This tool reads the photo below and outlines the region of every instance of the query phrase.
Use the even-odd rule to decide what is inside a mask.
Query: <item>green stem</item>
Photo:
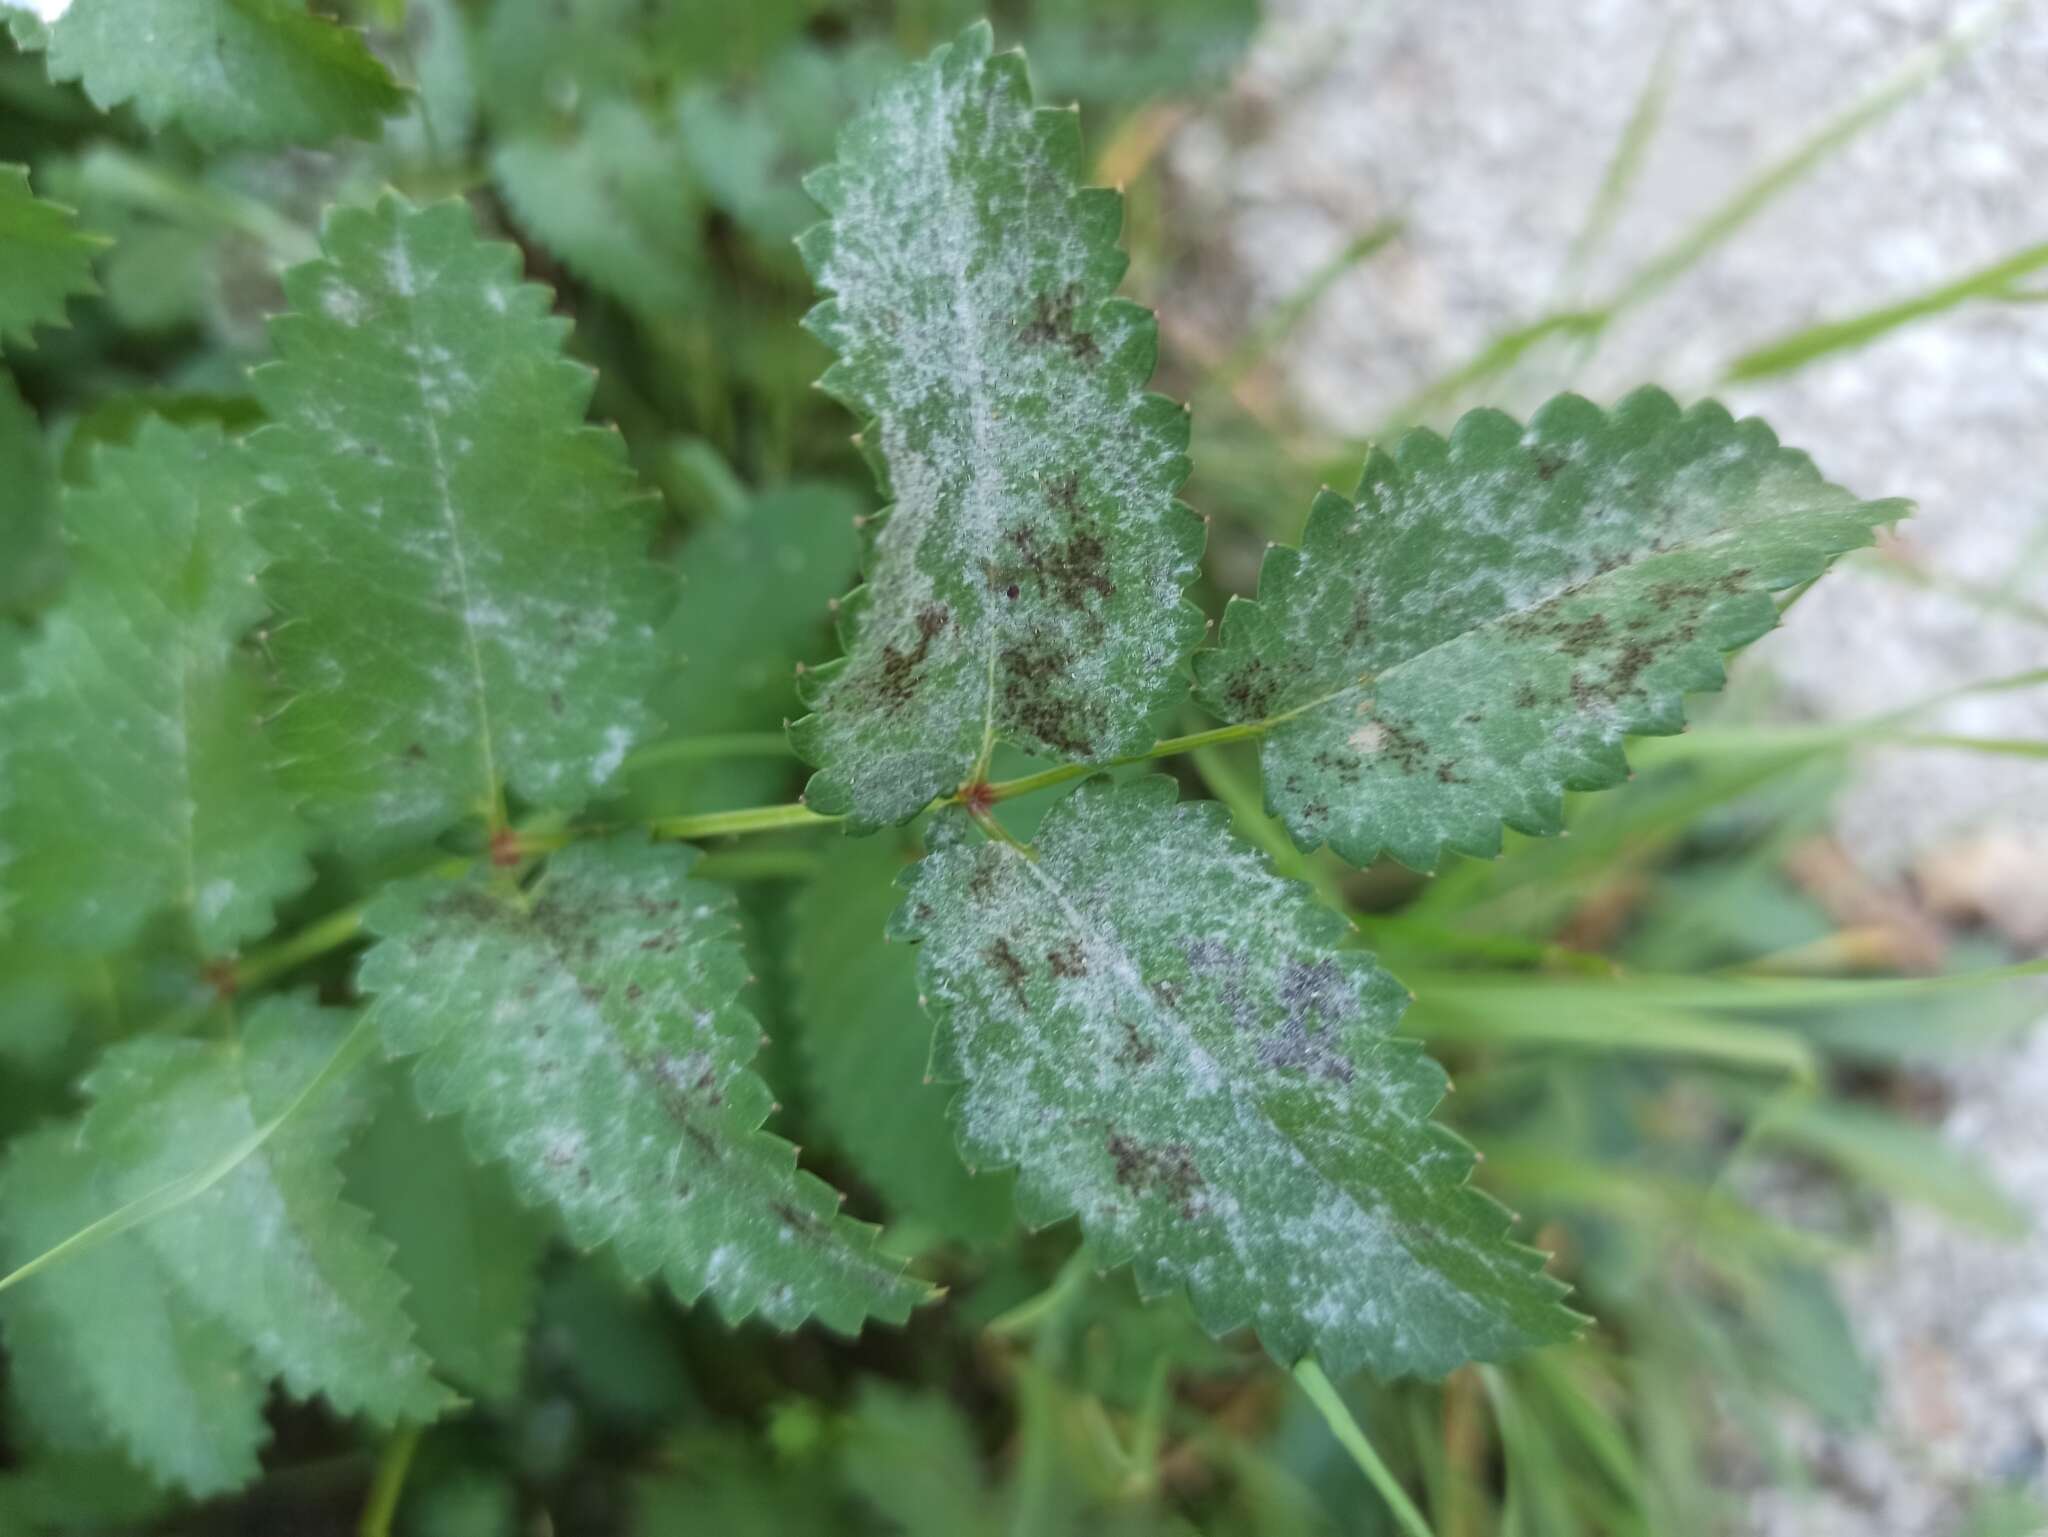
[[[1336,1437],[1386,1503],[1399,1525],[1411,1537],[1434,1537],[1427,1522],[1379,1456],[1330,1380],[1313,1357],[1306,1357],[1294,1367],[1293,1375]]]
[[[379,1458],[368,1497],[358,1528],[358,1537],[388,1537],[408,1472],[421,1436],[421,1426],[409,1425],[400,1429],[386,1445]]]
[[[367,900],[344,907],[271,945],[263,947],[240,959],[233,970],[233,982],[237,991],[259,987],[313,959],[346,945],[361,933]],[[476,862],[464,856],[439,861],[420,873],[454,878],[464,873]]]
[[[790,803],[728,811],[658,818],[645,824],[655,837],[691,840],[791,828],[830,825],[843,820],[837,816],[821,816],[800,803]]]
[[[1157,742],[1145,751],[1094,764],[1071,764],[988,786],[984,797],[990,801],[1000,801],[1066,783],[1110,768],[1126,766],[1176,755],[1206,746],[1257,738],[1300,711],[1217,728]]]

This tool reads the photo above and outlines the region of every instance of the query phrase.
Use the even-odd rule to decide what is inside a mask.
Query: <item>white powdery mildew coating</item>
[[[1173,497],[1187,469],[1181,413],[1143,390],[1156,347],[1151,317],[1112,296],[1122,271],[1114,194],[1076,187],[1077,138],[1067,115],[1034,110],[1017,56],[990,57],[987,29],[977,28],[892,84],[842,138],[840,161],[814,183],[831,220],[803,242],[819,285],[833,295],[811,323],[841,357],[823,383],[867,419],[894,501],[874,541],[845,664],[812,696],[819,716],[799,739],[831,793],[863,820],[901,820],[933,793],[959,783],[990,733],[1069,758],[1100,759],[1142,745],[1200,623],[1181,597],[1199,550],[1199,530]]]
[[[505,1163],[527,1200],[554,1208],[578,1244],[611,1243],[634,1274],[660,1273],[685,1301],[708,1290],[732,1318],[756,1312],[785,1327],[814,1314],[847,1329],[872,1312],[901,1316],[920,1290],[871,1255],[872,1235],[837,1218],[832,1192],[794,1169],[793,1149],[757,1129],[770,1107],[766,1086],[748,1069],[760,1028],[735,998],[745,978],[730,894],[687,878],[692,851],[633,842],[576,845],[556,855],[536,888],[524,894],[487,881],[408,883],[381,896],[366,920],[384,939],[367,958],[360,977],[389,1050],[419,1056],[415,1082],[429,1111],[462,1114],[472,1146]]]
[[[390,844],[425,835],[490,803],[502,782],[541,806],[573,810],[604,784],[647,724],[642,707],[665,584],[645,552],[650,509],[637,501],[618,437],[583,424],[590,375],[560,356],[561,328],[542,289],[517,285],[517,253],[477,239],[465,212],[452,204],[416,211],[393,201],[330,218],[322,260],[286,278],[295,311],[276,325],[280,364],[260,371],[257,386],[276,425],[253,439],[267,492],[254,526],[279,559],[267,583],[290,622],[279,626],[275,655],[293,702],[278,720],[289,774],[355,840]]]
[[[1221,651],[1202,661],[1205,700],[1232,719],[1313,706],[1269,735],[1262,748],[1269,793],[1299,838],[1324,839],[1361,863],[1383,849],[1426,869],[1446,846],[1481,855],[1497,848],[1501,823],[1535,834],[1556,831],[1564,787],[1613,783],[1626,772],[1619,745],[1628,733],[1678,730],[1682,693],[1720,685],[1720,653],[1753,639],[1774,621],[1767,594],[1817,574],[1831,557],[1868,540],[1869,526],[1900,514],[1896,504],[1857,504],[1755,422],[1736,423],[1711,403],[1682,414],[1661,392],[1641,391],[1608,414],[1572,396],[1551,403],[1524,429],[1497,412],[1473,412],[1447,441],[1421,432],[1368,462],[1356,503],[1327,493],[1317,502],[1302,549],[1270,556],[1257,605],[1234,605]]]
[[[1182,1283],[1213,1330],[1250,1322],[1283,1361],[1313,1350],[1334,1368],[1437,1372],[1569,1330],[1531,1254],[1505,1241],[1505,1213],[1465,1187],[1471,1151],[1428,1121],[1444,1079],[1411,1043],[1389,1041],[1405,995],[1368,957],[1332,948],[1343,927],[1226,830],[1220,807],[1173,805],[1171,784],[1153,779],[1117,788],[1093,782],[1045,820],[1034,861],[1005,846],[946,836],[910,882],[899,926],[922,943],[920,979],[942,1034],[935,1062],[944,1076],[966,1081],[954,1110],[970,1163],[1018,1166],[1025,1215],[1040,1222],[1075,1210],[1105,1260],[1136,1258],[1142,1283],[1153,1292]]]

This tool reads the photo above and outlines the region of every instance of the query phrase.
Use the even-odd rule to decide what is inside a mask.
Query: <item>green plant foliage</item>
[[[73,567],[64,595],[22,657],[23,684],[0,708],[11,752],[11,803],[0,811],[0,840],[13,850],[9,887],[45,940],[105,952],[125,947],[153,915],[173,909],[185,918],[200,954],[217,956],[270,927],[274,902],[304,884],[306,836],[286,796],[265,767],[258,677],[239,640],[265,612],[255,581],[264,559],[243,522],[256,488],[241,457],[215,429],[182,430],[151,420],[132,446],[99,453],[92,486],[63,494]]]
[[[676,562],[682,595],[656,641],[667,671],[653,698],[668,737],[687,746],[731,733],[777,732],[797,710],[796,671],[829,644],[829,610],[857,564],[859,500],[842,487],[813,482],[755,495],[733,518],[701,527],[684,543]],[[784,795],[791,765],[786,756],[654,759],[637,778],[647,798],[677,809],[717,810],[755,804]]]
[[[1150,776],[1119,786],[1090,782],[1044,821],[1034,855],[966,836],[965,818],[942,820],[903,900],[897,932],[923,944],[918,975],[939,1026],[936,1075],[965,1084],[955,1111],[968,1154],[983,1166],[1018,1166],[1021,1213],[1035,1225],[1077,1212],[1100,1259],[1132,1261],[1148,1295],[1184,1286],[1212,1332],[1253,1324],[1273,1355],[1288,1363],[1312,1352],[1336,1369],[1429,1374],[1571,1336],[1577,1326],[1535,1252],[1505,1240],[1506,1212],[1469,1186],[1471,1150],[1429,1119],[1445,1078],[1414,1043],[1392,1038],[1405,991],[1365,955],[1337,950],[1346,926],[1228,834],[1220,805],[1175,806],[1172,781]]]
[[[1219,647],[1196,659],[1199,698],[1227,722],[1270,722],[1260,747],[1268,802],[1304,849],[1326,841],[1345,859],[1363,865],[1384,851],[1415,869],[1432,870],[1445,849],[1485,856],[1499,851],[1501,824],[1536,835],[1560,830],[1563,791],[1604,788],[1625,778],[1624,736],[1681,730],[1683,693],[1720,686],[1722,654],[1753,641],[1777,621],[1770,594],[1808,580],[1908,509],[1898,501],[1864,503],[1822,480],[1805,455],[1784,448],[1760,421],[1736,422],[1711,402],[1683,412],[1662,391],[1641,390],[1607,414],[1576,396],[1554,400],[1525,427],[1492,410],[1468,414],[1447,440],[1421,430],[1369,458],[1356,494],[1318,497],[1301,548],[1269,552],[1256,601],[1232,600]]]
[[[7,1168],[6,1243],[10,1259],[33,1260],[108,1210],[156,1200],[154,1219],[86,1244],[61,1273],[29,1276],[8,1298],[11,1349],[26,1338],[44,1405],[69,1399],[156,1476],[197,1493],[235,1487],[253,1471],[265,1379],[276,1374],[293,1394],[386,1421],[432,1418],[452,1401],[413,1342],[397,1276],[365,1213],[343,1201],[336,1157],[365,1106],[355,1093],[313,1094],[350,1040],[350,1016],[281,995],[253,1010],[232,1040],[208,1042],[148,1036],[109,1050],[84,1082],[92,1102],[79,1127],[57,1127],[14,1145]],[[160,1192],[183,1182],[181,1198],[163,1203]]]
[[[826,299],[807,322],[840,356],[820,383],[857,413],[892,506],[870,525],[865,583],[840,610],[846,657],[806,676],[805,701],[816,712],[795,726],[793,743],[817,767],[806,802],[867,828],[901,821],[979,772],[999,740],[1059,757],[1098,761],[1144,746],[1203,620],[1181,597],[1201,549],[1201,526],[1173,497],[1186,472],[1187,425],[1179,406],[1143,391],[1157,348],[1153,318],[1112,293],[1126,262],[1115,243],[1121,201],[1113,192],[1077,186],[1080,152],[1074,115],[1033,108],[1020,55],[992,55],[989,30],[979,26],[900,76],[843,135],[839,161],[808,184],[830,216],[800,243]]]
[[[386,848],[431,835],[469,813],[495,817],[505,785],[536,806],[574,811],[611,780],[645,727],[644,699],[667,584],[648,556],[653,504],[637,497],[619,438],[582,421],[592,377],[559,354],[564,325],[549,313],[546,291],[519,282],[515,250],[479,240],[459,204],[416,210],[390,197],[371,210],[340,210],[327,222],[323,258],[286,276],[293,309],[272,328],[281,360],[254,375],[258,396],[274,423],[250,440],[263,491],[252,526],[276,558],[264,582],[280,614],[273,654],[290,705],[277,724],[283,774],[337,838],[354,847]]]
[[[777,54],[753,89],[739,92],[706,84],[694,86],[678,100],[677,123],[685,151],[705,194],[764,244],[792,241],[817,220],[817,206],[804,192],[798,170],[830,158],[838,129],[901,67],[895,50],[879,45],[858,45],[834,52],[811,46],[790,47]]]
[[[999,1175],[971,1176],[958,1158],[946,1108],[951,1090],[928,1081],[932,1030],[920,1005],[913,952],[883,942],[884,929],[899,900],[896,882],[916,857],[898,837],[883,836],[836,845],[791,912],[789,950],[808,1091],[820,1122],[894,1214],[928,1223],[941,1233],[966,1242],[992,1242],[1015,1222],[1009,1178]],[[873,1092],[876,1082],[897,1086],[886,1096]]]
[[[97,292],[91,267],[101,243],[78,230],[71,210],[34,196],[26,167],[0,163],[0,339],[32,345],[35,326],[62,324],[68,299]]]
[[[85,1081],[93,1102],[84,1122],[84,1140],[104,1162],[116,1201],[135,1202],[197,1168],[225,1167],[219,1181],[137,1230],[166,1276],[194,1305],[216,1317],[297,1397],[320,1395],[344,1413],[363,1413],[384,1421],[432,1418],[452,1401],[415,1345],[388,1249],[361,1209],[345,1202],[337,1157],[366,1109],[359,1095],[340,1090],[304,1097],[345,1043],[354,1019],[295,995],[278,995],[251,1012],[234,1039],[220,1044],[149,1037],[108,1052]],[[245,1157],[240,1153],[273,1121],[277,1129]]]
[[[176,123],[207,149],[233,144],[266,146],[318,142],[342,136],[376,137],[384,116],[401,105],[401,93],[357,32],[311,13],[297,0],[71,0],[48,25],[19,9],[10,13],[15,36],[23,47],[45,50],[52,80],[78,82],[101,110],[131,102],[152,130]]]
[[[266,1383],[232,1333],[164,1289],[134,1284],[154,1267],[142,1237],[128,1233],[79,1256],[57,1280],[24,1286],[0,1300],[18,1391],[40,1425],[64,1439],[65,1420],[77,1412],[60,1395],[76,1395],[86,1447],[109,1438],[156,1478],[201,1497],[239,1487],[254,1475],[265,1432],[262,1415]],[[6,1261],[24,1262],[102,1217],[112,1204],[104,1165],[71,1125],[56,1125],[12,1142],[4,1165],[0,1225]]]
[[[1843,727],[1763,727],[1739,719],[1630,751],[1900,506],[1857,501],[1758,424],[1642,391],[1605,410],[1564,395],[1523,425],[1492,411],[1369,457],[1355,496],[1318,498],[1298,549],[1271,549],[1254,600],[1224,598],[1324,450],[1271,430],[1246,370],[1401,224],[1389,209],[1268,312],[1166,359],[1224,445],[1200,520],[1176,499],[1189,469],[1189,413],[1148,391],[1160,329],[1119,295],[1201,259],[1163,148],[1251,36],[1253,0],[994,0],[1030,67],[957,0],[0,0],[0,1533],[355,1529],[368,1537],[510,1537],[515,1531],[1022,1534],[1678,1532],[1709,1510],[1731,1424],[1767,1450],[1780,1399],[1867,1421],[1879,1388],[1826,1275],[1872,1198],[1905,1199],[2009,1237],[2023,1209],[1960,1150],[1865,1088],[2004,1013],[1951,986],[2026,975],[1986,934],[1948,957],[1954,974],[1874,981],[1805,974],[1868,965],[1876,930],[1847,930],[1781,858],[1860,744],[1938,745],[1931,704]],[[1617,288],[1599,312],[1540,317],[1415,409],[1602,329],[1904,93],[1887,87]],[[2040,250],[1767,352],[1774,370],[1964,300],[2022,301]],[[1757,1202],[1744,1160],[1792,1156],[1810,1173],[1798,1227]],[[1616,217],[1660,98],[1663,62],[1588,228]],[[1084,187],[1078,97],[1132,189]]]
[[[556,855],[531,891],[486,874],[453,884],[430,878],[386,888],[367,917],[382,942],[364,961],[359,984],[375,998],[369,1013],[393,1055],[419,1055],[415,1082],[430,1114],[462,1113],[473,1145],[506,1162],[515,1186],[528,1200],[552,1207],[579,1246],[609,1243],[636,1277],[658,1272],[685,1301],[709,1292],[731,1319],[758,1314],[785,1328],[814,1315],[843,1330],[871,1315],[902,1319],[924,1290],[874,1253],[874,1233],[838,1216],[835,1192],[795,1167],[791,1147],[758,1129],[770,1106],[767,1087],[745,1067],[759,1045],[759,1026],[735,1000],[745,976],[729,894],[689,878],[691,851],[617,839],[576,845]]]
[[[507,1401],[519,1386],[547,1231],[539,1216],[517,1202],[501,1167],[471,1158],[455,1119],[431,1120],[420,1111],[407,1084],[395,1083],[345,1161],[348,1195],[369,1211],[377,1231],[393,1245],[393,1266],[407,1287],[407,1310],[416,1323],[419,1344],[449,1379],[487,1402]]]
[[[9,488],[5,499],[0,501],[0,549],[8,552],[4,564],[0,564],[0,613],[23,611],[34,606],[58,581],[63,559],[59,545],[56,486],[37,420],[17,392],[12,376],[0,369],[0,484]]]
[[[634,103],[614,100],[601,103],[565,137],[537,133],[506,142],[494,158],[493,171],[517,217],[573,270],[652,320],[681,316],[702,305],[700,207],[688,183],[684,144],[673,128]]]

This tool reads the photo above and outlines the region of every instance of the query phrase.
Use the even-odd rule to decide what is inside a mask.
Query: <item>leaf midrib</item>
[[[418,414],[425,427],[434,490],[441,519],[447,531],[451,566],[459,602],[458,619],[470,665],[479,735],[478,750],[484,785],[479,805],[494,832],[504,824],[495,762],[494,737],[480,642],[470,617],[472,589],[461,521],[456,512],[445,451],[436,417],[430,408],[426,374],[420,360],[423,351],[416,293],[399,296],[411,345],[408,358],[418,404]],[[409,271],[413,256],[402,225],[393,229],[393,245]]]

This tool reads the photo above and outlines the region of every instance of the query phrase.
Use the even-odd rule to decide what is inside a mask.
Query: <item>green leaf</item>
[[[676,562],[683,596],[656,641],[669,670],[653,697],[672,749],[649,748],[644,772],[635,775],[638,803],[676,812],[733,809],[788,797],[795,765],[787,754],[707,759],[687,756],[693,743],[724,734],[765,731],[777,735],[797,708],[795,671],[818,653],[829,631],[829,609],[859,560],[854,523],[861,503],[845,488],[813,482],[755,495],[738,517],[701,527],[685,543]]]
[[[840,1479],[895,1532],[926,1537],[990,1537],[1006,1528],[996,1496],[988,1489],[971,1427],[951,1401],[934,1391],[915,1392],[873,1377],[863,1381],[838,1450]]]
[[[684,94],[677,105],[677,119],[691,167],[709,198],[766,246],[785,245],[816,221],[816,206],[804,192],[797,169],[830,157],[838,131],[902,65],[901,55],[885,44],[870,41],[834,51],[803,44],[779,52],[751,89],[735,90],[729,82],[699,85]]]
[[[32,345],[35,326],[63,324],[67,299],[99,292],[92,275],[92,263],[103,242],[77,231],[75,217],[69,209],[33,196],[26,167],[0,163],[0,339]]]
[[[16,38],[24,48],[45,49],[52,80],[78,83],[103,112],[132,101],[146,125],[157,132],[174,121],[208,151],[230,144],[270,147],[350,136],[374,139],[384,116],[400,107],[403,95],[355,31],[308,12],[300,0],[72,0],[47,24],[17,10],[12,17]]]
[[[919,974],[938,1028],[934,1073],[967,1084],[953,1106],[964,1152],[982,1167],[1018,1165],[1020,1210],[1037,1227],[1078,1211],[1094,1252],[1108,1265],[1132,1259],[1147,1296],[1185,1286],[1202,1323],[1216,1334],[1249,1322],[1283,1363],[1312,1352],[1332,1370],[1431,1374],[1570,1337],[1577,1325],[1536,1252],[1508,1241],[1503,1209],[1466,1183],[1474,1158],[1464,1142],[1429,1119],[1446,1079],[1415,1042],[1392,1037],[1406,994],[1367,954],[1339,949],[1348,926],[1227,831],[1228,814],[1216,803],[1175,804],[1172,780],[1152,775],[1119,785],[1092,779],[1045,818],[1033,856],[1004,842],[974,842],[964,812],[935,823],[931,853],[908,879],[897,932],[923,944]]]
[[[0,369],[0,485],[8,488],[0,503],[0,613],[26,611],[55,588],[61,577],[63,556],[58,540],[56,485],[38,419],[17,393],[12,376]]]
[[[1706,402],[1683,413],[1662,391],[1640,390],[1607,413],[1572,395],[1553,400],[1524,428],[1497,411],[1473,411],[1445,439],[1421,430],[1370,456],[1355,497],[1319,496],[1300,549],[1274,548],[1265,559],[1258,602],[1231,601],[1218,648],[1196,657],[1198,697],[1227,722],[1271,722],[1260,746],[1268,802],[1303,849],[1325,841],[1346,860],[1364,865],[1384,850],[1414,869],[1433,869],[1444,849],[1484,856],[1499,852],[1501,824],[1537,836],[1561,830],[1562,791],[1604,788],[1625,778],[1624,736],[1682,730],[1684,693],[1721,686],[1723,655],[1771,629],[1777,612],[1769,594],[1819,575],[1836,555],[1871,542],[1871,527],[1905,515],[1904,502],[1862,502],[1822,480],[1805,454],[1781,448],[1767,427]]]
[[[278,558],[265,583],[282,615],[272,647],[290,704],[276,722],[286,777],[348,848],[369,851],[421,841],[469,812],[495,816],[502,783],[539,808],[575,810],[611,778],[640,733],[666,579],[647,557],[654,505],[638,497],[618,434],[583,423],[593,376],[560,355],[566,323],[550,315],[546,291],[520,283],[515,249],[479,240],[461,203],[416,210],[392,196],[372,210],[341,209],[328,220],[321,259],[285,276],[293,312],[273,323],[280,362],[253,375],[258,397],[275,423],[250,439],[267,494],[252,516],[256,534]]]
[[[999,1176],[972,1177],[960,1161],[946,1109],[951,1091],[927,1081],[932,1030],[919,1007],[915,954],[908,947],[884,943],[884,931],[899,898],[894,882],[914,857],[894,836],[840,841],[825,854],[822,868],[793,903],[789,933],[791,970],[812,1107],[821,1123],[894,1213],[930,1223],[946,1236],[972,1243],[992,1241],[1015,1225],[1009,1179]]]
[[[299,997],[275,995],[250,1012],[234,1040],[211,1042],[146,1035],[110,1050],[86,1080],[94,1102],[85,1119],[84,1143],[102,1162],[115,1203],[131,1202],[230,1153],[285,1109],[297,1106],[268,1139],[202,1192],[135,1230],[191,1305],[214,1316],[299,1398],[323,1395],[343,1414],[364,1413],[383,1421],[431,1419],[453,1402],[415,1345],[387,1244],[373,1232],[367,1214],[344,1201],[338,1159],[364,1105],[346,1082],[298,1103],[305,1086],[323,1072],[349,1028],[349,1016]]]
[[[846,1512],[822,1469],[773,1459],[758,1437],[705,1429],[677,1438],[664,1448],[663,1473],[636,1479],[630,1491],[631,1537],[672,1537],[684,1533],[716,1534],[720,1537],[840,1537],[849,1530]]]
[[[271,926],[274,902],[304,885],[306,836],[289,800],[265,767],[259,684],[239,640],[266,611],[255,581],[263,558],[242,520],[255,489],[238,448],[210,426],[184,431],[150,419],[129,447],[103,449],[91,488],[67,488],[62,499],[73,567],[64,595],[22,657],[23,683],[0,709],[11,742],[12,803],[0,812],[0,841],[14,850],[8,884],[20,901],[20,917],[48,942],[107,951],[123,948],[160,911],[183,913],[203,955],[220,955]]]
[[[449,1378],[488,1402],[510,1399],[520,1384],[546,1232],[538,1216],[517,1202],[500,1168],[479,1164],[469,1152],[455,1120],[431,1120],[416,1107],[409,1084],[394,1084],[373,1121],[344,1161],[349,1195],[368,1210],[378,1231],[394,1245],[394,1267],[407,1288],[407,1310],[417,1325],[418,1343]]]
[[[57,1274],[37,1278],[1,1298],[16,1386],[33,1411],[38,1398],[64,1385],[79,1392],[94,1423],[152,1476],[200,1498],[242,1486],[258,1473],[257,1451],[268,1434],[262,1417],[267,1384],[233,1336],[168,1292],[142,1239],[130,1233],[77,1255]],[[16,1140],[9,1149],[0,1186],[0,1271],[25,1262],[96,1220],[115,1204],[101,1170],[73,1127],[56,1126]]]
[[[381,938],[359,972],[388,1051],[417,1057],[416,1086],[428,1113],[462,1112],[471,1145],[505,1161],[522,1196],[555,1209],[572,1241],[586,1248],[609,1242],[636,1279],[658,1271],[684,1301],[709,1292],[730,1319],[758,1312],[772,1324],[791,1328],[812,1314],[846,1331],[871,1314],[901,1321],[924,1291],[875,1254],[875,1232],[837,1216],[837,1195],[815,1177],[795,1171],[792,1147],[759,1129],[771,1106],[767,1087],[745,1066],[759,1045],[759,1026],[735,1000],[746,976],[729,892],[688,878],[694,851],[627,840],[575,844],[554,855],[532,890],[485,871],[457,883],[427,879],[391,886],[372,903],[365,922]]]
[[[798,33],[820,6],[819,0],[757,0],[744,6],[711,0],[496,0],[484,21],[478,48],[480,87],[500,131],[571,120],[591,103],[612,100],[658,100],[670,86],[691,78],[726,78],[754,74]]]
[[[691,184],[684,148],[674,129],[631,100],[601,100],[568,136],[535,133],[501,143],[492,158],[493,173],[517,219],[571,269],[653,322],[671,324],[706,304],[700,202]]]
[[[1117,243],[1119,195],[1076,184],[1082,156],[1074,113],[1033,109],[1021,55],[990,56],[990,31],[979,25],[896,79],[842,136],[840,160],[807,183],[831,217],[800,244],[826,299],[806,322],[840,357],[820,383],[860,415],[892,508],[870,523],[865,582],[840,611],[847,656],[806,676],[805,702],[817,712],[793,728],[793,743],[818,768],[805,797],[815,811],[848,814],[857,830],[902,821],[976,772],[999,739],[1057,757],[1098,761],[1150,745],[1154,717],[1179,688],[1177,665],[1202,634],[1201,614],[1181,597],[1201,551],[1202,527],[1173,497],[1188,469],[1182,408],[1143,389],[1156,357],[1156,326],[1148,312],[1112,296],[1126,263]]]

